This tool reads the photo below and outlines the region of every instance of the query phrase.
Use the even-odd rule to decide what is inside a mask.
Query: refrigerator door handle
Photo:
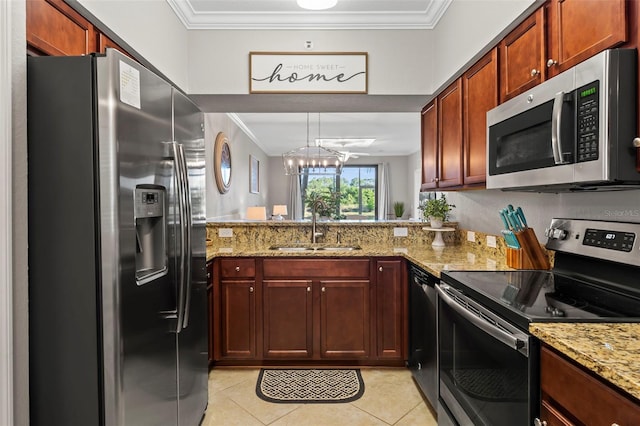
[[[182,170],[181,147],[177,142],[172,143],[176,181],[176,188],[177,192],[176,197],[178,201],[178,213],[180,224],[179,229],[180,235],[179,239],[180,243],[178,271],[177,293],[178,297],[177,304],[177,317],[176,334],[181,331],[184,320],[185,291],[186,255],[187,251],[186,244],[186,227],[185,225],[186,217],[184,178],[184,174]]]
[[[190,195],[190,190],[188,176],[188,169],[184,152],[184,146],[178,143],[178,150],[180,158],[180,162],[182,167],[183,191],[185,215],[185,220],[183,223],[185,239],[184,252],[184,278],[183,285],[184,295],[183,299],[184,303],[182,309],[183,314],[182,325],[183,329],[188,327],[189,320],[191,292],[192,286],[192,261],[191,251],[192,229],[192,213]]]

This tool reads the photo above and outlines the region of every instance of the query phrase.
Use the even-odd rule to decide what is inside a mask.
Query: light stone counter
[[[380,256],[402,256],[439,278],[442,270],[502,270],[507,269],[503,237],[497,237],[497,248],[486,247],[486,234],[476,233],[476,242],[467,242],[466,231],[460,230],[448,233],[445,237],[446,247],[438,249],[431,247],[435,233],[423,230],[425,223],[408,221],[386,222],[319,222],[318,226],[324,237],[316,247],[357,245],[362,249],[345,252],[321,251],[288,252],[268,249],[274,245],[309,245],[310,222],[283,222],[268,221],[264,222],[239,222],[209,223],[207,229],[207,260],[217,257],[357,257]],[[220,229],[222,233],[232,230],[232,237],[220,237]],[[405,230],[403,236],[395,236],[398,228]]]
[[[640,400],[640,339],[640,323],[535,323],[530,325],[530,332],[542,341],[593,372]]]

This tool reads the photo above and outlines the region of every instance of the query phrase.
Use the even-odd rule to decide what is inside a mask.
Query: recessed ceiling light
[[[337,0],[297,0],[297,4],[302,8],[310,10],[322,10],[329,9],[333,7],[337,4]]]

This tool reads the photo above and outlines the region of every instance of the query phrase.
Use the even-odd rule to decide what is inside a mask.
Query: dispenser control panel
[[[137,218],[148,217],[157,217],[163,215],[164,207],[164,191],[160,190],[150,189],[136,188],[135,215]]]

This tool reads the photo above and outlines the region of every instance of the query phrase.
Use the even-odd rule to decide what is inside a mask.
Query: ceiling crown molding
[[[453,0],[429,0],[425,9],[408,11],[388,10],[364,11],[285,11],[210,11],[196,10],[190,0],[166,0],[185,27],[190,30],[207,29],[241,29],[246,30],[289,29],[316,29],[320,30],[343,29],[433,29]]]

